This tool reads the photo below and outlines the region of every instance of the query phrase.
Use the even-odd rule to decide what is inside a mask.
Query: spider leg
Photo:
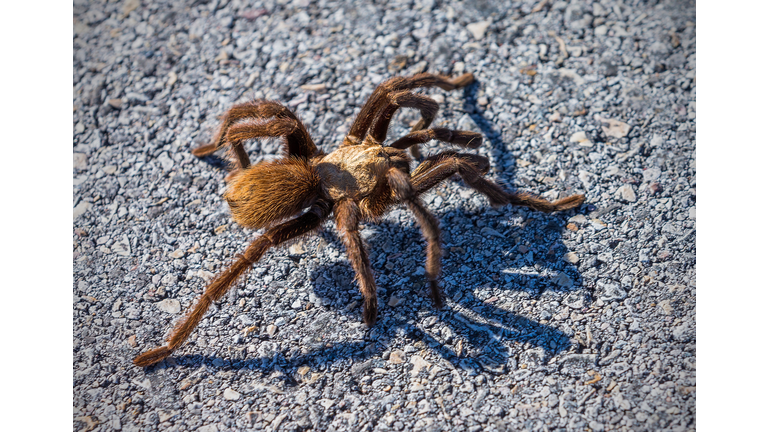
[[[585,199],[584,195],[574,195],[552,202],[533,194],[524,192],[515,193],[507,192],[499,185],[482,177],[490,166],[487,158],[481,156],[447,151],[430,157],[415,169],[411,177],[411,181],[418,194],[423,193],[454,174],[458,173],[467,184],[488,197],[492,205],[497,206],[508,204],[523,206],[547,213],[566,210],[577,207],[583,203]]]
[[[440,141],[453,144],[467,148],[478,148],[482,142],[482,135],[478,133],[467,131],[462,131],[438,128],[428,129],[412,132],[393,142],[389,147],[393,147],[399,149],[403,149],[408,148],[416,144],[421,144],[426,143],[434,139]]]
[[[427,73],[423,73],[408,77],[394,77],[380,84],[370,96],[355,119],[347,135],[341,145],[344,146],[360,144],[380,110],[388,103],[388,94],[405,90],[428,87],[439,87],[447,91],[463,87],[472,82],[474,78],[470,72],[453,78]],[[414,127],[413,131],[427,127],[421,122]]]
[[[437,281],[440,275],[442,251],[441,242],[441,233],[438,220],[425,208],[405,173],[396,168],[391,168],[387,173],[387,179],[397,199],[404,203],[409,210],[413,213],[421,229],[422,234],[427,242],[427,258],[425,266],[425,272],[430,286],[431,296],[437,308],[442,308],[444,304],[442,292]]]
[[[358,204],[350,198],[345,198],[335,203],[334,210],[336,224],[346,248],[351,263],[355,271],[357,280],[364,299],[363,312],[364,322],[370,327],[376,323],[378,310],[376,288],[367,251],[364,245],[358,229],[360,218],[360,210]]]
[[[262,120],[261,124],[269,124],[263,120],[273,119],[281,124],[293,124],[291,128],[282,127],[270,134],[253,136],[245,139],[268,136],[273,137],[284,136],[288,155],[309,159],[317,153],[317,149],[304,125],[290,109],[276,102],[270,101],[253,101],[236,105],[229,110],[223,117],[222,123],[212,143],[198,147],[191,152],[198,157],[206,156],[225,146],[227,142],[231,142],[234,155],[240,168],[245,168],[251,164],[244,149],[242,141],[232,142],[229,136],[232,129],[239,126],[238,122],[250,119],[252,124],[259,124],[255,120]]]
[[[418,124],[414,126],[413,130],[419,130],[429,126],[434,119],[439,109],[438,103],[426,95],[419,94],[408,91],[392,92],[386,96],[387,102],[380,110],[369,131],[365,141],[370,140],[377,144],[381,144],[386,138],[387,132],[392,118],[399,108],[414,108],[420,110],[422,117]]]
[[[207,310],[213,302],[218,300],[226,293],[236,280],[247,272],[263,255],[270,248],[289,240],[308,233],[318,228],[330,212],[330,205],[323,201],[319,201],[301,216],[276,226],[268,230],[261,236],[252,242],[230,267],[218,274],[210,284],[193,309],[176,327],[168,339],[168,345],[145,352],[134,359],[134,364],[141,367],[148,367],[165,359],[187,339],[203,318]]]

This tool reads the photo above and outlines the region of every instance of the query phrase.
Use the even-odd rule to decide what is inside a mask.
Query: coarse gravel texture
[[[694,1],[435,1],[199,1],[74,1],[73,80],[73,328],[73,431],[375,430],[686,431],[696,428],[696,219],[696,21]],[[460,91],[424,90],[442,105],[435,125],[482,132],[486,141],[476,152],[491,158],[490,179],[551,198],[584,192],[588,202],[577,210],[549,215],[515,207],[490,208],[487,199],[453,178],[424,196],[428,207],[440,219],[444,238],[443,279],[448,307],[435,311],[425,291],[423,239],[413,217],[401,207],[363,229],[378,287],[380,319],[370,331],[361,321],[361,299],[342,245],[330,221],[319,234],[271,251],[211,310],[185,346],[157,366],[142,370],[131,363],[136,354],[157,346],[203,291],[205,284],[258,234],[234,225],[222,197],[226,167],[221,158],[196,159],[189,150],[211,139],[220,115],[235,103],[257,97],[279,100],[297,112],[324,151],[333,151],[374,86],[387,78],[422,71],[450,74],[473,72],[477,82]],[[279,143],[275,140],[248,144],[254,162],[279,154]],[[389,137],[403,136],[418,113],[407,109],[394,120]],[[423,147],[428,155],[450,146],[434,142]]]

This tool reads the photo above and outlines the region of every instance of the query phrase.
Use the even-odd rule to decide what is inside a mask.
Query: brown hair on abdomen
[[[257,229],[292,216],[310,205],[314,199],[320,195],[320,178],[307,160],[295,158],[263,162],[245,169],[233,179],[224,195],[230,206],[233,218],[238,224],[250,228]]]

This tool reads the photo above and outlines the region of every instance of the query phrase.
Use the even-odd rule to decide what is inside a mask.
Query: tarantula
[[[434,306],[443,307],[443,294],[438,284],[442,252],[438,219],[424,207],[419,195],[457,173],[467,185],[486,195],[493,206],[514,204],[545,212],[571,209],[584,203],[584,195],[574,195],[552,202],[532,194],[507,192],[497,184],[483,177],[489,169],[489,159],[478,155],[446,151],[427,157],[412,172],[410,166],[412,159],[404,149],[417,156],[417,145],[436,140],[466,148],[478,148],[483,138],[478,133],[429,127],[438,112],[438,103],[425,95],[412,92],[414,88],[437,87],[447,91],[467,86],[475,78],[469,73],[453,78],[425,73],[409,77],[394,77],[379,85],[364,105],[338,149],[328,154],[318,150],[302,122],[286,107],[274,101],[256,101],[235,105],[224,115],[222,124],[212,144],[193,149],[193,154],[201,158],[229,144],[236,169],[227,177],[228,188],[224,196],[230,206],[233,219],[244,227],[252,229],[266,228],[229,267],[216,276],[189,314],[180,322],[170,336],[167,345],[141,354],[133,360],[137,366],[146,367],[165,359],[185,341],[202,319],[209,306],[223,296],[237,279],[246,273],[268,249],[316,230],[332,214],[356,276],[363,298],[363,321],[372,327],[377,319],[376,287],[367,252],[359,231],[359,224],[364,221],[375,221],[396,204],[402,204],[413,213],[427,243],[425,272]],[[282,159],[252,165],[242,145],[248,140],[267,137],[283,137],[285,154]],[[384,146],[390,121],[399,108],[414,108],[420,110],[421,118],[407,135]]]

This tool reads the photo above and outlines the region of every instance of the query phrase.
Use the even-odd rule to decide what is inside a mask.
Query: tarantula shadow
[[[378,314],[376,287],[367,250],[361,237],[359,225],[363,222],[375,222],[394,206],[401,204],[414,215],[426,243],[425,277],[433,303],[439,308],[444,305],[442,289],[438,283],[441,270],[442,245],[438,220],[422,203],[420,195],[457,173],[468,186],[486,196],[494,207],[510,204],[545,212],[573,209],[584,202],[584,195],[573,195],[553,202],[529,193],[508,191],[496,183],[484,177],[490,167],[489,159],[475,154],[446,151],[427,157],[412,171],[408,148],[415,155],[417,146],[433,139],[465,148],[477,148],[483,141],[480,133],[429,127],[438,112],[438,103],[427,96],[412,92],[415,88],[436,87],[451,91],[473,82],[471,73],[452,78],[425,73],[410,77],[394,77],[379,85],[368,99],[337,149],[326,155],[316,147],[303,123],[286,107],[274,101],[256,101],[235,105],[224,115],[221,127],[213,142],[192,151],[200,158],[228,146],[236,169],[227,177],[228,187],[225,196],[235,221],[245,228],[264,230],[229,267],[217,275],[192,309],[171,334],[167,345],[141,354],[134,359],[135,365],[145,367],[163,360],[187,340],[213,302],[218,300],[271,248],[318,230],[324,221],[332,217],[344,245],[363,298],[363,319],[369,327],[375,324]],[[244,147],[246,141],[266,137],[283,137],[284,158],[252,165]],[[385,145],[392,116],[401,108],[415,108],[422,116],[410,133]]]

